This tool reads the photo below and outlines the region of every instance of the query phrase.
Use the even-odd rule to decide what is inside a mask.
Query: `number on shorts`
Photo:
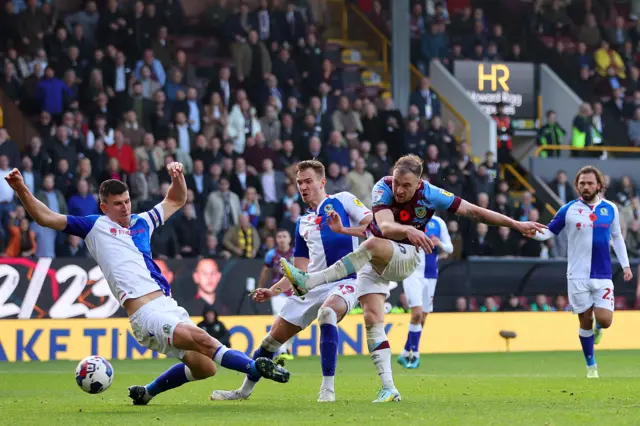
[[[406,254],[406,249],[403,245],[399,244],[398,245],[398,246],[400,250],[403,254]]]
[[[339,285],[338,290],[344,295],[352,293],[356,292],[355,291],[354,287],[350,285]]]
[[[610,288],[605,288],[605,292],[602,298],[605,299],[609,299],[610,294],[612,293],[612,289]]]

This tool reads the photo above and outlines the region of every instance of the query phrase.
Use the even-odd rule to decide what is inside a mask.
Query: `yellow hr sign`
[[[489,74],[485,73],[485,67],[482,63],[478,65],[478,87],[480,91],[484,91],[485,81],[491,82],[491,91],[496,91],[499,83],[503,91],[507,92],[509,91],[509,87],[507,83],[510,76],[510,71],[507,65],[503,64],[491,64]]]

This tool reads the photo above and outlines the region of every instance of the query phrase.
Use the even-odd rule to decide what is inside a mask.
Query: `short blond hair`
[[[420,178],[422,176],[423,166],[423,161],[417,155],[409,154],[411,155],[406,155],[399,158],[394,165],[394,172],[396,171],[401,174],[404,174],[409,172],[414,174]]]
[[[299,162],[296,166],[296,174],[309,169],[313,169],[316,174],[321,178],[325,178],[325,168],[323,164],[319,161],[315,160],[306,160]]]

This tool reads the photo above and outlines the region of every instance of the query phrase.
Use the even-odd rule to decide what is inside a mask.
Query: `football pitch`
[[[236,389],[243,379],[240,374],[220,369],[216,376],[207,380],[189,384],[159,396],[147,406],[132,406],[127,397],[127,386],[135,384],[146,384],[175,362],[169,360],[113,361],[115,376],[113,384],[106,392],[96,395],[85,394],[77,386],[74,379],[75,362],[60,361],[36,363],[0,364],[0,425],[36,424],[41,425],[261,425],[419,425],[636,425],[640,423],[640,351],[602,351],[596,353],[601,379],[587,381],[582,354],[578,352],[423,355],[421,368],[414,370],[404,370],[393,361],[396,384],[403,397],[403,402],[372,405],[379,383],[369,357],[340,357],[336,379],[337,403],[320,405],[316,401],[320,380],[320,365],[318,357],[298,358],[286,364],[292,374],[291,382],[284,385],[262,381],[248,401],[212,402],[207,399],[212,389]]]

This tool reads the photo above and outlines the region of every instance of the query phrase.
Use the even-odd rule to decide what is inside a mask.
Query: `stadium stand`
[[[531,55],[520,39],[507,37],[507,25],[465,2],[414,2],[409,20],[415,90],[411,94],[408,116],[402,117],[390,94],[388,2],[266,1],[215,1],[208,5],[188,0],[86,2],[84,8],[57,10],[53,3],[6,1],[0,19],[2,109],[25,122],[0,129],[0,178],[17,166],[39,199],[58,212],[83,215],[99,212],[96,191],[104,179],[117,178],[129,184],[135,210],[150,208],[166,194],[170,178],[163,166],[174,159],[185,164],[190,199],[182,212],[153,234],[151,246],[157,258],[258,258],[273,247],[277,228],[292,230],[304,207],[296,191],[291,169],[301,159],[320,158],[328,167],[328,189],[353,191],[367,204],[374,181],[387,174],[395,158],[411,152],[425,159],[425,178],[438,186],[513,217],[537,220],[543,207],[528,192],[515,194],[501,175],[496,158],[472,159],[464,121],[430,85],[428,64],[435,59],[447,65],[458,59],[523,61]],[[532,33],[557,53],[553,66],[563,68],[585,92],[584,98],[603,114],[603,139],[609,138],[607,128],[627,124],[630,143],[640,142],[640,76],[636,55],[627,48],[640,33],[612,10],[608,20],[592,21],[598,14],[577,10],[565,10],[557,0],[550,7],[536,1],[537,18]],[[62,237],[31,223],[4,180],[0,182],[1,253],[5,256],[29,257],[88,256],[81,240]],[[562,244],[526,241],[504,229],[488,229],[444,214],[455,246],[452,261],[474,256],[562,257]],[[631,181],[607,189],[624,208],[629,253],[640,253],[639,202]],[[459,310],[486,310],[531,308],[525,299],[521,305],[489,297],[481,304],[473,300]],[[570,197],[571,188],[561,174],[552,186],[559,196]],[[538,305],[538,310],[566,309],[561,297]],[[357,38],[341,16],[359,22]]]

